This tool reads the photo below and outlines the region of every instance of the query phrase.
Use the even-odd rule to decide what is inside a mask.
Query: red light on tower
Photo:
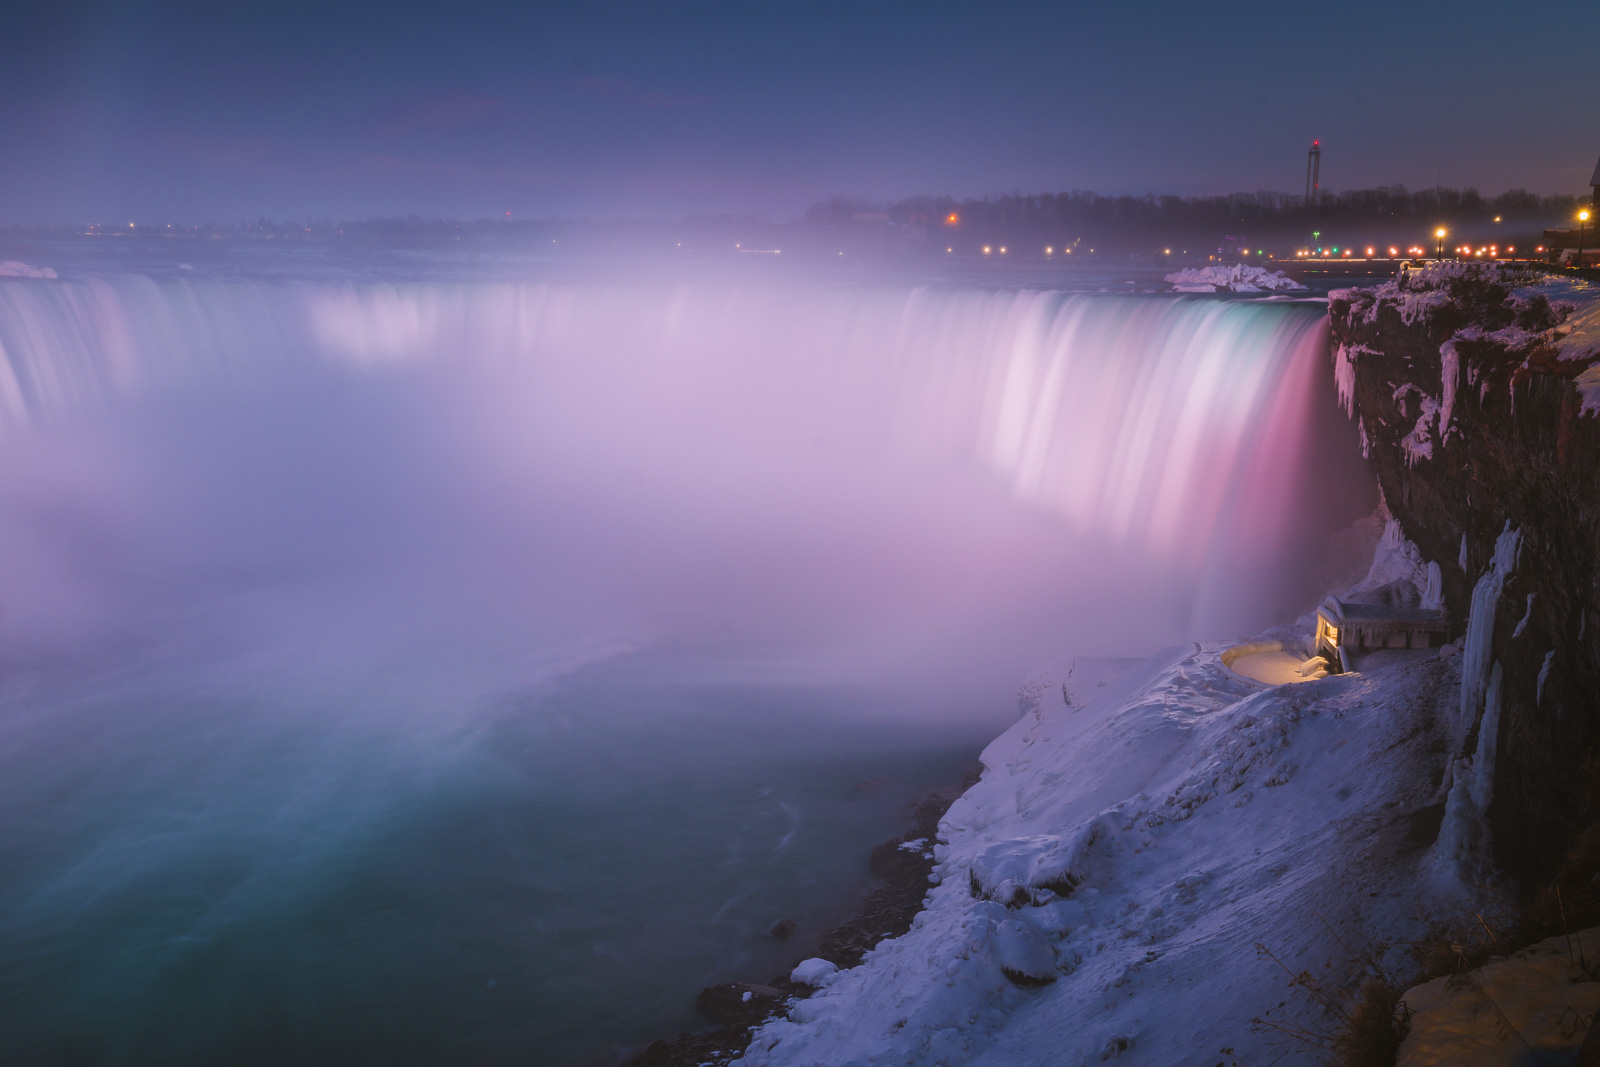
[[[953,225],[958,224],[959,220],[958,214],[952,211],[945,220],[946,224]]]

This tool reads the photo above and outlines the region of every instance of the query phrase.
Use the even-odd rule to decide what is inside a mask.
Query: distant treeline
[[[1182,235],[1217,237],[1230,233],[1270,235],[1306,234],[1312,231],[1425,232],[1442,225],[1453,229],[1493,224],[1497,216],[1506,224],[1528,229],[1565,222],[1588,197],[1535,194],[1519,188],[1488,198],[1474,188],[1410,190],[1401,184],[1323,194],[1309,205],[1303,195],[1266,191],[1213,196],[1107,196],[1085,191],[1033,194],[1016,193],[961,199],[944,196],[916,196],[884,204],[841,196],[812,205],[804,214],[805,224],[829,227],[878,224],[950,232],[1047,235],[1065,243],[1081,237],[1087,240],[1138,239],[1146,235],[1175,240]]]
[[[1403,184],[1323,194],[1309,205],[1302,195],[1266,191],[1215,196],[1105,196],[1092,192],[989,195],[980,199],[917,195],[887,203],[840,196],[811,205],[801,217],[784,222],[747,214],[698,214],[678,222],[613,219],[461,219],[420,217],[298,221],[262,219],[250,222],[172,226],[161,223],[0,227],[0,235],[87,233],[117,237],[259,240],[352,249],[498,249],[562,254],[568,251],[749,249],[818,250],[831,256],[845,248],[904,254],[976,253],[992,242],[1024,255],[1053,247],[1123,253],[1204,255],[1232,235],[1277,255],[1312,242],[1351,246],[1373,243],[1433,246],[1433,230],[1444,225],[1454,238],[1536,243],[1544,227],[1567,226],[1588,196],[1538,195],[1519,189],[1488,198],[1473,188],[1408,190]]]

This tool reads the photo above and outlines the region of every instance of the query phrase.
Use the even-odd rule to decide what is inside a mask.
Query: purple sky
[[[1196,193],[1303,188],[1305,147],[1322,139],[1324,185],[1332,190],[1393,182],[1581,193],[1600,153],[1600,79],[1576,42],[1600,33],[1600,6],[1588,0],[1517,5],[1476,3],[762,4],[312,4],[287,1],[271,4],[33,4],[7,14],[0,50],[0,222],[362,217],[380,215],[679,217],[690,212],[760,212],[782,220],[833,193],[888,198],[920,192],[975,195],[1008,190]]]

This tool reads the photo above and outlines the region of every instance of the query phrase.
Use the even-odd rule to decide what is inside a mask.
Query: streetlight
[[[1435,234],[1437,241],[1437,258],[1443,259],[1444,247],[1443,243],[1447,230],[1441,227],[1436,230]]]
[[[1577,264],[1580,269],[1583,265],[1584,226],[1591,214],[1588,210],[1581,210],[1578,214],[1580,225]]]

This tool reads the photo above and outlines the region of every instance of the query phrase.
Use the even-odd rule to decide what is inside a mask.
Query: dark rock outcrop
[[[1449,264],[1403,276],[1376,289],[1335,291],[1329,300],[1337,380],[1355,418],[1390,511],[1423,556],[1438,564],[1445,603],[1458,633],[1467,630],[1475,583],[1490,569],[1498,541],[1507,529],[1521,533],[1515,561],[1496,601],[1484,664],[1499,664],[1501,675],[1492,798],[1487,814],[1495,859],[1513,875],[1533,881],[1549,877],[1574,833],[1600,815],[1600,418],[1585,413],[1576,377],[1600,357],[1560,347],[1575,307],[1528,288],[1542,279],[1502,268]],[[1468,687],[1462,757],[1474,754],[1485,703]],[[1557,296],[1600,300],[1577,289]]]
[[[725,983],[704,989],[697,999],[696,1005],[701,1014],[721,1025],[732,1027],[748,1027],[765,1019],[782,1006],[786,995],[783,991],[768,985],[756,983]]]

